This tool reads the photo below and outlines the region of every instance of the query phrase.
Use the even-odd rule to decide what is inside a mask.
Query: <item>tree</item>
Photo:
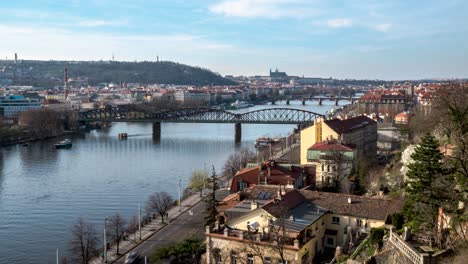
[[[208,186],[209,181],[207,172],[203,170],[194,170],[190,179],[189,187],[193,190],[201,192],[200,193],[200,197],[202,197],[202,192],[205,187]]]
[[[110,218],[110,224],[109,229],[110,227],[112,237],[116,244],[116,252],[118,256],[119,254],[119,249],[120,241],[123,239],[125,230],[126,222],[126,220],[118,213],[117,213],[111,217]]]
[[[70,259],[72,263],[88,264],[93,257],[97,256],[98,252],[99,237],[93,225],[82,218],[79,218],[77,222],[73,225],[72,229],[71,238],[69,244],[69,251],[71,255]]]
[[[156,192],[151,195],[148,200],[146,204],[146,211],[149,213],[155,212],[159,214],[161,218],[161,222],[164,222],[164,218],[173,201],[172,197],[166,192],[162,191],[163,192]]]
[[[217,219],[218,214],[217,209],[218,204],[219,206],[219,202],[216,198],[216,193],[219,188],[218,181],[216,173],[214,166],[212,166],[212,172],[211,176],[209,180],[209,187],[210,189],[208,194],[205,199],[206,209],[206,217],[205,215],[206,224],[209,225],[213,224]]]
[[[230,181],[234,176],[237,172],[246,167],[249,162],[253,162],[256,160],[256,156],[254,152],[247,150],[249,149],[241,149],[240,151],[230,155],[226,161],[223,167],[222,174],[223,178],[226,182],[230,182]]]
[[[437,179],[442,177],[444,172],[442,165],[442,155],[438,149],[439,144],[435,138],[427,133],[422,139],[421,143],[417,146],[412,156],[413,162],[408,165],[408,169],[407,176],[409,180],[406,188],[407,196],[404,208],[404,214],[407,220],[413,223],[413,227],[418,229],[422,223],[428,224],[428,229],[432,229],[436,226],[438,207],[441,203],[437,183]]]
[[[205,252],[205,248],[201,240],[193,239],[187,239],[183,241],[174,245],[169,246],[161,248],[157,250],[152,254],[151,259],[153,261],[156,263],[160,263],[163,259],[170,259],[170,263],[178,264],[183,263],[191,263],[200,264],[200,256]]]
[[[349,182],[346,187],[343,183],[347,180],[350,173],[354,162],[341,151],[337,150],[326,151],[328,152],[325,158],[321,158],[321,164],[331,169],[327,171],[321,173],[328,179],[325,183],[325,187],[331,187],[334,191],[339,192],[349,192]]]
[[[139,226],[138,219],[137,215],[133,215],[133,216],[130,220],[127,225],[127,231],[134,234],[134,239],[136,239],[137,233],[138,229],[139,231]]]
[[[41,139],[53,136],[57,136],[63,132],[63,128],[64,122],[60,113],[55,111],[44,108],[40,109],[35,109],[26,111],[21,113],[19,119],[19,123],[29,129],[35,138]]]

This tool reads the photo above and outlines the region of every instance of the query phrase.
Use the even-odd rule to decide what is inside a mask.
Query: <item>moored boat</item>
[[[72,147],[72,143],[70,139],[66,139],[62,141],[59,141],[61,142],[55,144],[55,146],[57,149],[64,148],[70,148]]]

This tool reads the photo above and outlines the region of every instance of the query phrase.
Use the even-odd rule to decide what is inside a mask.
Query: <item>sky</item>
[[[311,77],[397,80],[431,78],[468,78],[468,1],[464,0],[292,0],[65,0],[0,0],[0,59],[13,59],[15,51],[20,59],[61,60],[109,60],[114,56],[115,60],[135,61],[150,60],[168,60],[210,69],[223,75],[267,75],[270,69],[278,69],[292,75]]]

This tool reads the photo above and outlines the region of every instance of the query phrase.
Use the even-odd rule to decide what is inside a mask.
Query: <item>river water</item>
[[[111,128],[88,133],[71,137],[74,146],[70,149],[55,150],[53,144],[62,139],[55,139],[32,143],[28,147],[16,146],[0,149],[0,263],[55,263],[55,252],[58,247],[60,253],[66,253],[71,226],[79,217],[83,217],[94,223],[98,230],[102,230],[104,218],[118,212],[128,218],[137,213],[137,204],[141,203],[143,208],[148,196],[153,192],[166,191],[176,199],[178,192],[178,179],[181,179],[183,188],[187,186],[191,173],[195,169],[210,168],[213,164],[218,172],[229,155],[242,147],[253,148],[254,140],[261,136],[285,136],[291,133],[294,125],[253,125],[242,124],[242,142],[240,146],[234,145],[234,124],[205,124],[165,123],[161,125],[162,133],[160,145],[152,142],[152,123],[114,123]],[[310,101],[304,106],[298,101],[293,101],[287,106],[284,101],[274,106],[264,105],[238,110],[242,112],[273,107],[289,107],[324,113],[334,107],[334,102],[324,101],[322,106]],[[124,141],[118,140],[117,133],[126,132],[130,137]]]

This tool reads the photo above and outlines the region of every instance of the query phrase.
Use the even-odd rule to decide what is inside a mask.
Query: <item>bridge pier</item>
[[[286,105],[289,105],[290,104],[290,100],[288,98],[286,101]]]
[[[241,123],[235,123],[235,144],[240,144],[241,142],[241,138],[242,132],[241,127]]]
[[[156,143],[160,143],[161,137],[161,122],[154,122],[153,125],[153,142]]]
[[[320,97],[318,100],[319,102],[320,107],[322,104],[322,99]]]
[[[302,99],[302,105],[305,105],[306,99]]]
[[[339,106],[338,105],[339,100],[337,99],[335,99],[335,106]]]
[[[271,100],[271,104],[274,105],[276,104],[276,101],[275,100]]]

